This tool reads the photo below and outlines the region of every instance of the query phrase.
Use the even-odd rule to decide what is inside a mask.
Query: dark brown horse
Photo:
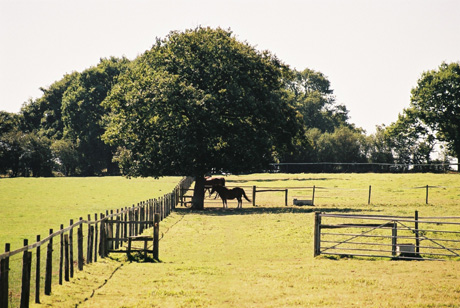
[[[212,196],[212,193],[217,192],[222,200],[224,208],[228,208],[227,204],[227,200],[229,199],[231,200],[236,198],[238,201],[238,208],[242,208],[242,195],[249,202],[251,202],[246,195],[244,190],[242,188],[236,187],[231,189],[227,189],[229,188],[222,186],[218,185],[212,187],[211,194]]]
[[[221,177],[206,177],[205,180],[205,190],[209,192],[212,188],[214,186],[219,186],[217,185],[225,186],[225,178]],[[213,194],[211,193],[208,195],[210,196]]]

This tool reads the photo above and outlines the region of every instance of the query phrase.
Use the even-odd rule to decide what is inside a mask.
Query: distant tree
[[[50,147],[51,143],[49,139],[45,136],[41,136],[34,132],[23,135],[22,141],[22,154],[20,160],[23,170],[24,176],[28,176],[30,171],[34,177],[48,176],[52,176],[53,161]]]
[[[158,40],[151,49],[136,59],[126,74],[122,75],[104,104],[112,109],[104,139],[119,149],[117,159],[125,174],[140,176],[161,176],[175,174],[196,176],[194,196],[192,202],[195,209],[203,209],[204,187],[204,175],[214,169],[237,173],[261,170],[287,149],[301,129],[298,116],[294,108],[287,103],[284,80],[288,77],[288,69],[275,57],[268,52],[259,52],[249,45],[236,40],[230,31],[200,27],[183,32],[171,32],[164,40]]]
[[[21,118],[20,115],[4,111],[0,111],[0,136],[6,133],[14,130],[18,130],[19,128]]]
[[[21,109],[22,121],[21,130],[28,132],[36,131],[40,130],[42,135],[52,139],[61,139],[63,136],[63,131],[64,127],[62,119],[62,102],[64,94],[67,90],[72,82],[78,77],[79,73],[74,72],[71,74],[67,74],[60,80],[55,82],[47,88],[39,88],[44,93],[41,97],[35,100],[29,100]]]
[[[58,170],[67,176],[75,175],[78,164],[79,157],[78,152],[74,143],[68,140],[63,139],[61,140],[57,140],[53,142],[50,149],[58,167]]]
[[[305,129],[317,128],[324,132],[332,132],[337,128],[343,126],[351,126],[348,122],[348,111],[344,105],[340,105],[335,102],[335,98],[328,79],[321,73],[307,68],[301,72],[294,70],[293,72],[294,78],[288,83],[288,87],[291,91],[292,95],[293,104],[302,115],[304,120]]]
[[[370,163],[382,163],[393,164],[394,160],[392,148],[390,144],[388,135],[386,132],[386,126],[376,126],[376,132],[368,137],[367,136],[369,149],[368,152],[368,159]]]
[[[11,172],[11,176],[15,177],[19,175],[20,169],[20,162],[21,156],[23,152],[22,141],[23,133],[17,129],[13,129],[0,135],[0,173],[5,174]]]
[[[424,72],[418,81],[416,87],[412,89],[411,104],[414,114],[424,123],[434,131],[438,140],[446,142],[451,154],[460,159],[460,62],[450,64],[442,63],[437,70],[433,70]]]
[[[116,165],[112,163],[113,153],[115,149],[105,144],[101,139],[101,137],[105,130],[102,118],[106,112],[101,104],[113,86],[117,81],[119,74],[124,71],[129,62],[127,59],[109,58],[111,59],[101,59],[100,63],[95,67],[90,68],[77,75],[68,86],[62,98],[62,118],[64,133],[64,139],[74,143],[79,154],[79,170],[84,175],[89,175],[100,174],[105,168],[110,175],[116,171]]]
[[[316,142],[316,149],[319,162],[330,162],[359,163],[366,162],[366,146],[365,136],[361,133],[348,127],[343,126],[338,128],[332,133],[325,133],[321,134]]]
[[[418,112],[411,108],[403,110],[403,113],[398,116],[398,120],[385,128],[385,136],[387,145],[392,149],[393,156],[396,163],[409,165],[412,164],[419,164],[430,163],[431,158],[430,157],[436,144],[436,141],[429,127],[423,124],[417,116]]]

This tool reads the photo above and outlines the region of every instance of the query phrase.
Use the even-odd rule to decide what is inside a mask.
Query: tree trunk
[[[204,194],[205,194],[204,190],[205,180],[204,176],[200,175],[202,176],[197,176],[195,177],[195,181],[194,192],[192,200],[192,207],[190,208],[197,210],[203,210],[204,208]]]

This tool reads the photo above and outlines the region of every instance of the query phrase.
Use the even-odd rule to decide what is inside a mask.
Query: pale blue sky
[[[124,56],[132,59],[152,46],[156,37],[164,37],[172,30],[183,30],[201,25],[214,27],[231,28],[238,39],[246,41],[260,50],[268,49],[287,64],[300,70],[310,68],[324,73],[330,81],[338,103],[345,104],[350,111],[351,122],[371,133],[375,132],[375,125],[391,124],[410,102],[410,91],[423,71],[437,68],[443,61],[452,62],[460,61],[460,0],[386,0],[382,1],[364,0],[267,0],[263,1],[237,0],[232,1],[182,0],[149,1],[145,0],[82,0],[76,1],[54,0],[0,0],[0,110],[18,112],[22,104],[30,98],[38,98],[41,94],[40,87],[46,87],[73,71],[81,71],[98,63],[101,57]]]

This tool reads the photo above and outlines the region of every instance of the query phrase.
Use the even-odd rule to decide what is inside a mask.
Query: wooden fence
[[[371,204],[373,202],[379,202],[379,197],[375,197],[375,189],[370,185],[365,188],[350,188],[328,187],[315,186],[295,187],[263,187],[255,186],[237,186],[243,188],[251,201],[253,206],[257,205],[258,196],[263,193],[278,193],[278,196],[275,198],[279,204],[290,205],[308,205],[313,206],[319,204],[323,200],[330,198],[338,193],[346,193],[349,198],[351,191],[355,199],[361,199],[363,203]],[[402,190],[407,191],[412,190],[416,190],[420,191],[419,198],[420,202],[424,202],[426,204],[430,204],[430,190],[444,191],[446,189],[458,189],[458,187],[448,187],[429,185],[423,185],[425,186],[411,187],[398,189],[397,193]],[[186,189],[181,191],[181,206],[185,206],[190,203],[193,193],[193,189]],[[214,196],[210,198],[206,194],[205,199],[205,205],[210,206],[218,206],[222,203],[219,198],[215,199]],[[385,195],[391,195],[392,191],[385,191]],[[283,193],[282,199],[279,198],[279,193]],[[232,185],[227,185],[228,188],[237,187]],[[380,191],[380,199],[383,193]],[[229,205],[233,204],[230,199]],[[437,191],[436,195],[440,195]]]
[[[135,206],[109,211],[105,213],[95,214],[92,221],[92,215],[88,215],[87,219],[80,218],[77,222],[70,220],[69,226],[65,228],[62,224],[59,231],[49,230],[49,236],[43,239],[38,235],[35,243],[29,244],[28,240],[24,240],[24,246],[12,252],[9,242],[5,244],[5,252],[0,255],[0,308],[7,308],[11,305],[17,305],[16,298],[20,298],[19,307],[29,307],[30,297],[34,294],[35,303],[40,303],[40,294],[50,295],[52,291],[53,280],[57,278],[60,284],[73,278],[76,266],[79,271],[83,270],[84,264],[89,264],[107,256],[109,252],[117,251],[127,241],[130,247],[131,240],[139,239],[141,234],[148,228],[154,226],[154,236],[147,239],[158,240],[158,232],[159,222],[169,215],[179,202],[180,198],[180,192],[191,185],[193,178],[185,177],[172,192],[157,199],[150,199],[139,203]],[[20,290],[15,290],[10,279],[11,273],[10,264],[11,258],[22,253],[22,273]],[[153,253],[153,257],[158,259],[158,245],[151,250],[144,249]],[[58,258],[58,277],[53,276],[55,263]],[[46,245],[45,255],[42,256],[41,247]],[[44,285],[42,285],[42,274],[45,269]],[[31,282],[31,275],[35,272],[35,281]],[[58,250],[58,256],[55,256],[54,250]],[[33,259],[36,268],[32,268]],[[35,250],[35,258],[31,255]]]
[[[416,260],[441,260],[460,257],[460,217],[420,217],[417,210],[414,217],[371,215],[356,215],[315,213],[314,240],[314,256],[325,255],[371,257]]]

